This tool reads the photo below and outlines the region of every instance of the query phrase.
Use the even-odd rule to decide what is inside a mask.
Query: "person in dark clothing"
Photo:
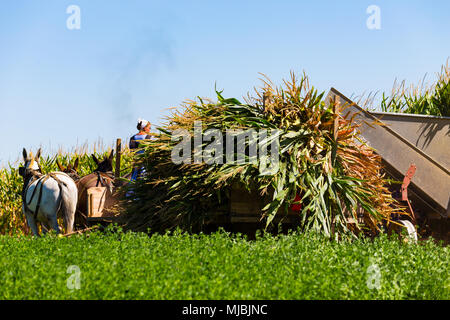
[[[131,149],[139,149],[140,142],[147,139],[151,139],[151,136],[149,135],[151,128],[151,124],[149,121],[142,119],[138,119],[137,130],[138,128],[139,132],[130,138],[129,147]],[[145,172],[144,168],[136,167],[134,167],[132,172],[131,181],[134,181],[141,175]],[[141,154],[145,151],[143,150],[137,150],[135,154]]]
[[[130,140],[129,145],[130,149],[135,149],[139,148],[139,144],[141,140],[149,139],[152,137],[149,135],[151,128],[151,123],[146,120],[142,119],[138,119],[137,130],[138,128],[139,132],[131,137]],[[142,153],[143,151],[141,150],[136,152],[138,153]]]

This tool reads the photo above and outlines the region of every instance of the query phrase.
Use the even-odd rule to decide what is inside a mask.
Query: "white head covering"
[[[142,129],[146,127],[149,123],[150,122],[144,119],[138,118],[138,124],[140,129]]]

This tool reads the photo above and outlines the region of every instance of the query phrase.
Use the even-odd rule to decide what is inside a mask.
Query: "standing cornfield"
[[[286,215],[292,205],[301,203],[301,210],[296,214],[302,230],[316,230],[332,238],[348,235],[354,235],[362,231],[378,232],[383,221],[389,221],[393,213],[406,214],[403,208],[392,198],[382,173],[381,158],[370,148],[358,140],[358,127],[350,120],[346,120],[344,107],[324,99],[324,95],[311,86],[305,74],[299,79],[291,72],[291,78],[280,87],[275,87],[269,80],[263,79],[263,87],[255,90],[255,96],[247,96],[245,104],[234,98],[225,99],[217,90],[217,102],[201,99],[186,102],[169,116],[154,139],[145,143],[144,152],[135,159],[147,170],[143,178],[128,186],[127,190],[133,192],[133,197],[125,198],[123,204],[126,210],[123,219],[128,229],[158,231],[179,227],[189,230],[200,230],[228,207],[231,187],[238,185],[252,192],[258,192],[264,202],[261,217],[269,227],[276,215]],[[248,130],[278,132],[256,142],[259,150],[270,150],[271,156],[275,151],[279,159],[277,170],[262,174],[261,170],[267,167],[267,154],[259,155],[255,158],[248,152],[253,147],[247,139],[243,148],[232,148],[232,158],[246,161],[226,161],[230,157],[228,148],[226,156],[222,146],[207,142],[189,149],[193,159],[203,159],[212,152],[215,160],[175,163],[170,156],[178,152],[179,144],[178,133],[181,129],[195,139],[195,132],[220,132],[223,137],[232,130]],[[278,145],[275,149],[272,144],[276,138]],[[350,227],[349,218],[355,223]]]
[[[9,164],[7,168],[0,168],[0,234],[24,233],[26,230],[25,219],[22,213],[21,191],[22,191],[23,180],[19,173],[18,169]]]
[[[447,63],[441,67],[441,71],[437,75],[437,79],[431,86],[425,85],[422,79],[422,83],[416,86],[412,85],[409,88],[405,87],[405,83],[404,81],[399,84],[394,83],[391,95],[389,96],[383,93],[381,104],[381,111],[386,112],[390,112],[414,114],[431,115],[445,117],[450,117],[450,68],[447,60]]]

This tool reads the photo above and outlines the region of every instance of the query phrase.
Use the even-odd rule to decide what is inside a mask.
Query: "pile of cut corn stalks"
[[[125,191],[133,191],[133,197],[124,199],[126,228],[144,231],[160,231],[177,227],[187,230],[197,230],[227,207],[231,186],[237,183],[254,192],[269,196],[270,200],[265,204],[260,216],[269,227],[275,215],[287,213],[297,195],[301,196],[302,210],[297,214],[303,230],[316,230],[332,238],[348,235],[352,236],[362,231],[378,232],[384,219],[389,221],[393,214],[406,214],[403,207],[393,199],[382,173],[381,159],[372,149],[358,141],[358,127],[350,120],[346,120],[342,115],[346,113],[332,102],[326,103],[324,95],[309,85],[308,78],[304,75],[299,79],[291,72],[291,78],[280,87],[276,87],[264,77],[261,89],[255,89],[255,95],[247,97],[243,103],[234,98],[225,99],[221,92],[217,92],[218,102],[202,99],[186,102],[172,113],[153,140],[145,142],[144,153],[136,157],[137,165],[145,167],[147,173],[143,178],[128,186]],[[208,129],[219,129],[223,134],[230,129],[279,130],[279,170],[269,175],[260,175],[261,158],[257,162],[212,164],[203,163],[174,164],[171,160],[171,153],[177,142],[171,137],[177,129],[183,129],[194,135],[194,121],[201,121],[203,133]],[[357,223],[350,227],[349,219]],[[268,143],[267,139],[258,144]]]

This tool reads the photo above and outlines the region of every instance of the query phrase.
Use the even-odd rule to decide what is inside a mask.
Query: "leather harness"
[[[57,183],[60,191],[60,196],[58,208],[57,212],[59,211],[62,203],[62,186],[67,187],[67,184],[59,179],[56,173],[49,173],[43,176],[41,173],[35,170],[30,170],[31,176],[27,185],[23,190],[22,195],[22,199],[25,211],[33,214],[34,219],[36,219],[40,208],[42,197],[42,191],[44,183],[50,178],[54,179]],[[26,197],[29,188],[36,180],[38,181],[34,189],[30,199],[27,204]],[[39,187],[39,193],[36,207],[33,213],[29,206],[33,200],[36,194]]]
[[[107,179],[114,179],[107,174],[109,173],[104,173],[97,171],[96,171],[92,173],[97,175],[96,180],[97,178],[96,185],[94,186],[98,187],[99,185],[103,187],[107,187],[111,193],[113,188],[112,183],[107,181]],[[85,184],[81,183],[82,188],[80,188],[80,181],[86,177],[86,176],[75,182],[77,185],[79,189],[78,196],[78,200],[79,202],[81,198],[83,194],[83,192],[88,188],[84,185],[90,183],[88,182],[93,180],[89,179]]]

